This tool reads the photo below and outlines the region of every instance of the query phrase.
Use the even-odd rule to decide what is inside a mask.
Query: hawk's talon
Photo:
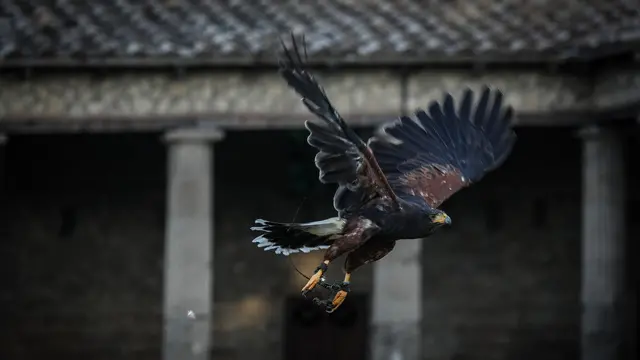
[[[339,287],[338,291],[334,293],[334,296],[330,303],[326,307],[325,311],[328,313],[332,313],[339,307],[340,307],[345,300],[350,290],[349,282],[345,281],[338,285],[334,285]]]
[[[302,290],[302,296],[306,298],[306,294],[319,284],[321,286],[329,290],[330,294],[328,298],[324,300],[320,300],[317,296],[313,298],[312,302],[316,305],[325,307],[326,312],[331,313],[335,311],[344,301],[350,291],[350,286],[349,288],[351,273],[346,273],[343,281],[341,282],[327,283],[323,276],[328,268],[329,261],[325,260],[316,270],[313,276],[310,277],[309,280]]]
[[[319,283],[324,284],[323,274],[327,271],[328,267],[328,261],[325,261],[317,268],[313,276],[311,276],[305,286],[304,286],[301,291],[303,297],[310,291]]]

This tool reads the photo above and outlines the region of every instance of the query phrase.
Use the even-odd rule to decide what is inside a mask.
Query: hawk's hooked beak
[[[451,223],[451,219],[448,215],[444,213],[440,213],[434,217],[433,222],[436,223],[448,225],[452,224]]]

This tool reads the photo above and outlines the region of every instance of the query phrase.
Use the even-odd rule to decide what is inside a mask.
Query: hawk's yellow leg
[[[322,276],[326,271],[328,266],[330,262],[329,260],[324,260],[322,264],[317,268],[315,273],[314,274],[308,281],[301,291],[303,295],[312,290],[318,283],[322,277]]]
[[[348,294],[349,289],[348,288],[350,281],[351,274],[350,273],[346,273],[343,282],[343,289],[337,292],[335,296],[329,309],[327,309],[327,312],[331,313],[335,311],[345,300]]]

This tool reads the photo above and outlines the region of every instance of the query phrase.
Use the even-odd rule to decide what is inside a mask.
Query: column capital
[[[620,134],[620,129],[610,126],[604,126],[593,124],[592,125],[588,125],[578,129],[576,132],[576,135],[584,140],[596,140],[600,139],[604,137],[617,136]]]
[[[167,131],[163,136],[163,140],[168,143],[185,142],[216,142],[222,140],[226,134],[221,130],[215,127],[208,127],[206,128],[180,128]]]
[[[0,146],[4,145],[8,140],[8,138],[5,133],[0,133]]]

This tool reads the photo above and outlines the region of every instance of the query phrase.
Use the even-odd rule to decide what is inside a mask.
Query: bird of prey
[[[478,101],[474,103],[474,92],[467,88],[457,106],[451,94],[445,92],[443,102],[432,101],[426,110],[419,109],[410,116],[402,116],[382,126],[377,133],[365,142],[352,130],[331,103],[324,90],[311,73],[306,69],[295,40],[292,35],[292,51],[282,42],[283,52],[279,62],[279,73],[301,98],[303,103],[321,122],[306,121],[305,126],[309,133],[307,143],[318,150],[315,161],[321,183],[338,185],[332,202],[338,216],[319,221],[306,223],[282,223],[258,219],[251,229],[262,233],[252,241],[260,247],[282,255],[324,249],[324,259],[302,289],[303,296],[318,284],[331,262],[342,255],[347,254],[344,266],[344,280],[333,298],[327,300],[326,312],[333,312],[342,304],[348,293],[352,273],[361,266],[381,259],[393,249],[399,239],[425,239],[442,226],[451,224],[451,218],[438,207],[454,193],[480,180],[485,174],[501,165],[510,153],[516,139],[512,126],[513,108],[503,104],[503,93],[484,87],[480,92]]]

